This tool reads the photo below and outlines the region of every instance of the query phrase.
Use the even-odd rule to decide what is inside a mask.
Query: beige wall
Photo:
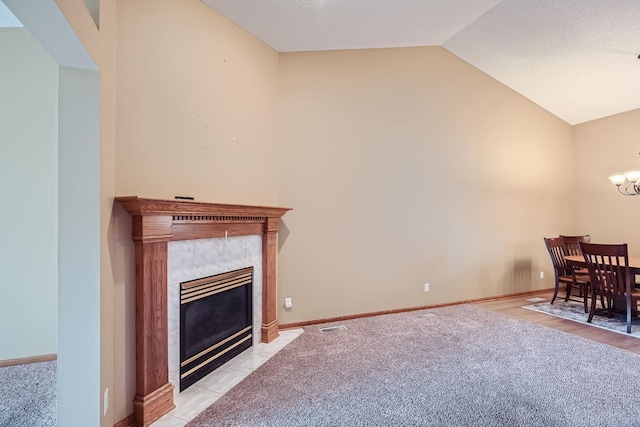
[[[572,185],[572,136],[570,126],[440,47],[281,54],[280,58],[279,161],[280,204],[295,209],[284,217],[285,229],[280,239],[278,301],[293,297],[293,308],[287,312],[280,304],[279,321],[284,323],[507,294],[552,286],[552,269],[541,237],[572,231],[571,199]],[[428,281],[432,290],[425,294],[423,287]],[[545,280],[538,279],[540,270],[547,272]]]
[[[143,195],[147,197],[172,198],[176,195],[190,195],[202,201],[276,204],[277,198],[273,121],[278,72],[278,56],[276,52],[222,17],[200,1],[152,0],[122,1],[119,6],[118,79],[118,133],[116,187],[118,195]]]
[[[278,78],[278,53],[225,19],[198,0],[128,0],[118,4],[116,194],[121,195],[137,195],[145,197],[172,198],[176,195],[191,195],[200,201],[271,205],[277,205],[277,180],[275,128],[275,109]],[[135,393],[135,341],[134,272],[130,218],[119,205],[114,208],[115,248],[113,269],[115,278],[115,420],[120,420],[133,412],[132,400]]]
[[[640,197],[625,197],[618,193],[615,186],[607,179],[608,176],[633,170],[640,170],[640,160],[638,140],[640,133],[640,109],[589,122],[575,126],[573,130],[574,182],[574,204],[573,208],[575,232],[592,234],[592,241],[602,243],[628,243],[630,256],[640,256],[640,235],[637,231],[637,221],[640,216]]]

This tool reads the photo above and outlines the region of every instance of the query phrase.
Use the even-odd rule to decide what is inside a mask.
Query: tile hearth
[[[180,394],[177,387],[174,391],[174,403],[177,407],[152,424],[152,427],[181,427],[185,425],[268,360],[300,335],[303,331],[302,329],[280,330],[280,336],[269,344],[260,343],[242,353],[211,373]]]

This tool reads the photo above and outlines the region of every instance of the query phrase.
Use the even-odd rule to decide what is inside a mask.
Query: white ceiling
[[[640,107],[640,0],[305,0],[201,0],[279,52],[419,46],[440,45],[567,122],[575,124],[634,109]]]

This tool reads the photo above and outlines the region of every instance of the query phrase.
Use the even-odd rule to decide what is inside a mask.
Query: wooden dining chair
[[[594,244],[581,242],[580,246],[590,275],[592,299],[587,322],[591,323],[596,310],[596,301],[599,297],[607,303],[603,310],[607,312],[608,317],[612,317],[613,310],[626,311],[627,333],[631,332],[632,313],[637,316],[637,309],[640,292],[631,286],[632,278],[629,267],[627,244]]]
[[[590,243],[590,235],[577,235],[573,236],[563,235],[558,236],[562,238],[565,246],[565,251],[567,256],[574,255],[582,255],[582,251],[581,251],[579,243],[582,242],[586,243]]]
[[[550,303],[553,304],[559,292],[560,284],[564,284],[566,293],[565,297],[565,301],[569,301],[571,294],[571,290],[574,286],[580,288],[580,296],[581,294],[585,313],[587,312],[587,302],[589,282],[588,278],[585,276],[576,275],[574,270],[567,262],[564,257],[566,256],[564,243],[563,239],[559,237],[553,238],[544,238],[545,244],[550,255],[554,269],[555,277],[555,283],[554,294]]]
[[[582,252],[579,243],[581,242],[590,243],[590,235],[575,235],[571,236],[565,235],[558,236],[563,239],[564,244],[565,248],[565,254],[568,256],[582,256]],[[588,280],[589,274],[586,268],[575,267],[573,272],[579,276],[583,276],[584,279]],[[582,294],[579,295],[582,297]]]

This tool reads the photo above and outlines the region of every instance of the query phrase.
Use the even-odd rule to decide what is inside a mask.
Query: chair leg
[[[554,293],[550,304],[553,304],[557,296],[559,289],[559,281],[556,273],[556,277],[555,284]]]
[[[629,294],[628,293],[626,298],[627,324],[627,333],[630,334],[631,332],[631,298]]]
[[[588,319],[587,322],[590,323],[592,322],[593,317],[595,310],[596,301],[597,299],[595,293],[592,292],[592,297],[591,302]]]
[[[568,301],[571,295],[572,285],[569,283],[567,283],[566,287],[566,291],[565,302]]]
[[[588,291],[587,287],[580,287],[581,293],[583,297],[584,312],[587,313],[588,311],[587,305]]]

